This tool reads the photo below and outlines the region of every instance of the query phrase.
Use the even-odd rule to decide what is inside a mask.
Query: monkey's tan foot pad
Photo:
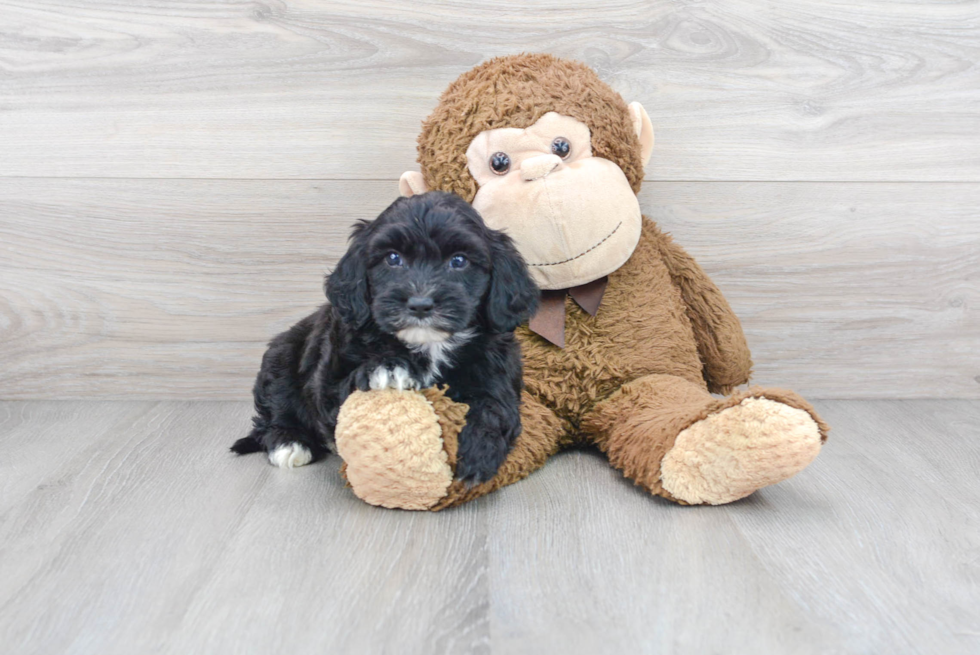
[[[675,498],[690,504],[723,504],[745,497],[759,489],[791,477],[811,463],[821,449],[821,433],[818,425],[808,412],[767,398],[747,397],[738,404],[708,416],[680,432],[673,446],[664,457],[661,466],[662,487]]]
[[[355,494],[367,503],[390,508],[425,510],[444,497],[454,477],[448,454],[444,447],[440,422],[432,403],[420,392],[386,389],[352,393],[341,407],[335,432],[336,447],[345,464],[343,471]]]

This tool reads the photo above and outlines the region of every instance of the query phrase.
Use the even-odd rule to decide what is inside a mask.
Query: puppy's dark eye
[[[402,266],[403,262],[402,257],[396,252],[392,251],[385,256],[385,260],[388,265],[393,267],[397,267]]]
[[[464,268],[468,265],[468,261],[466,257],[462,255],[456,255],[449,259],[449,267],[452,269],[460,269]]]
[[[566,138],[562,137],[557,137],[551,144],[552,153],[563,159],[567,158],[570,153],[570,144]]]
[[[497,152],[492,155],[490,159],[490,166],[493,172],[499,175],[506,174],[510,168],[511,164],[509,156],[505,153],[501,152]]]

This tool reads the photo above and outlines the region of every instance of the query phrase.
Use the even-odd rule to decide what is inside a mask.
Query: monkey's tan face
[[[542,289],[562,289],[586,283],[608,274],[622,266],[631,255],[639,239],[642,219],[638,201],[624,173],[614,162],[592,155],[589,126],[573,118],[549,112],[527,129],[505,128],[483,131],[472,141],[467,151],[468,170],[480,187],[472,203],[490,227],[503,230],[511,236],[525,259],[536,282]]]

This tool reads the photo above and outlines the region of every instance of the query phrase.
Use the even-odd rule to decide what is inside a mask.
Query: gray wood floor
[[[595,453],[565,453],[528,480],[458,509],[436,514],[389,511],[364,505],[342,486],[335,459],[293,472],[274,471],[259,457],[232,458],[224,449],[247,428],[250,407],[244,402],[0,402],[0,652],[7,653],[542,653],[980,653],[980,401],[922,401],[823,401],[817,407],[836,429],[820,458],[799,477],[728,507],[683,508],[649,497],[624,481]]]

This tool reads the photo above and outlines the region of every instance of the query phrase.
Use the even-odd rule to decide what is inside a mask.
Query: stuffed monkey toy
[[[413,509],[441,509],[467,501],[528,476],[561,449],[595,444],[624,475],[651,493],[682,504],[729,503],[798,473],[816,457],[829,429],[809,404],[792,391],[764,388],[733,391],[748,382],[752,362],[739,321],[720,292],[692,258],[640,212],[637,196],[654,141],[651,123],[640,103],[627,104],[586,65],[548,55],[526,54],[490,60],[465,73],[448,87],[418,137],[419,172],[406,172],[398,183],[403,196],[434,190],[452,191],[473,204],[490,227],[510,233],[542,292],[541,310],[517,332],[523,348],[525,390],[522,397],[522,432],[494,479],[470,488],[452,478],[457,436],[467,411],[436,390],[355,392],[341,409],[335,439],[348,481],[357,495],[372,504]]]

